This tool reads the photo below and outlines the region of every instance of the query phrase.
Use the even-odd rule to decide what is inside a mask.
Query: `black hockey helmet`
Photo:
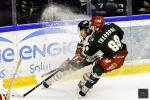
[[[78,25],[79,30],[81,30],[85,28],[88,29],[90,28],[90,22],[88,20],[85,20],[81,21]]]

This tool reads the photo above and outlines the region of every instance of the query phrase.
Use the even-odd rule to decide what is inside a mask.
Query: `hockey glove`
[[[79,63],[85,61],[86,61],[86,57],[85,57],[81,55],[76,55],[78,56],[74,56],[72,60],[77,63]]]

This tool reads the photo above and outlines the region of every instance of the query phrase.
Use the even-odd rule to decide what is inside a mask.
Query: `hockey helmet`
[[[86,39],[85,38],[92,33],[92,31],[90,26],[90,22],[88,20],[84,20],[82,21],[78,24],[78,28],[80,32],[80,37],[81,35],[82,39]]]
[[[90,28],[90,24],[88,20],[85,20],[81,21],[78,25],[79,30],[81,30],[85,28],[86,29]]]
[[[91,20],[91,26],[96,26],[102,28],[104,27],[105,23],[104,18],[101,16],[93,16]]]

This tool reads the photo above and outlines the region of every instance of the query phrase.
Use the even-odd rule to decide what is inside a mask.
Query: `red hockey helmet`
[[[97,26],[101,28],[103,28],[103,27],[105,24],[104,18],[101,16],[93,16],[91,20],[91,26]]]

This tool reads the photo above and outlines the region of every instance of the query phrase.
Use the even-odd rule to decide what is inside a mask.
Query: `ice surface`
[[[38,88],[24,98],[12,97],[11,100],[140,100],[138,97],[138,89],[149,89],[150,87],[150,74],[139,74],[135,75],[122,76],[112,77],[101,77],[101,78],[97,84],[89,91],[86,97],[79,98],[77,85],[79,81],[78,80],[74,81],[60,82],[58,82],[52,85],[50,88],[46,89],[42,87],[42,86]],[[23,94],[27,91],[33,87],[26,87],[28,88],[16,89],[11,92],[16,92],[22,94]],[[149,100],[150,100],[150,98],[148,99]]]

